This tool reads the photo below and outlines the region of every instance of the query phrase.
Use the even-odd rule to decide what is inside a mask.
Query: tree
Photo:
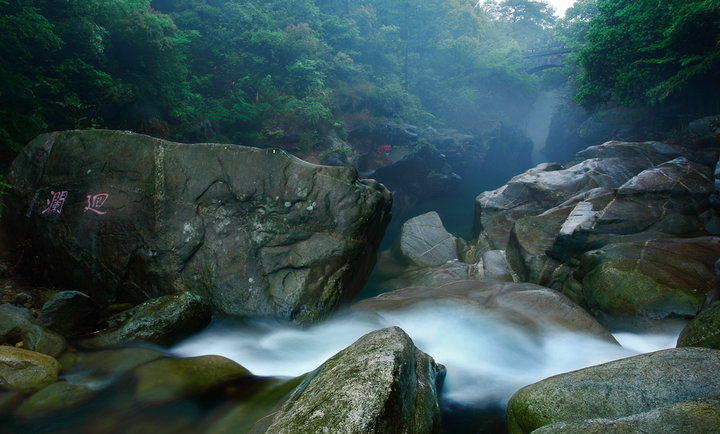
[[[720,4],[711,0],[665,0],[661,2],[654,0],[597,0],[598,16],[592,19],[587,37],[589,43],[579,54],[579,61],[584,70],[576,100],[582,105],[593,108],[611,101],[625,105],[655,105],[672,100],[686,106],[692,104],[712,107],[717,104],[720,88],[717,76],[720,65]]]

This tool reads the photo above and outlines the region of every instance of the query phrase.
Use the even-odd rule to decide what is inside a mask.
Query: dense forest
[[[559,20],[550,5],[534,0],[430,0],[419,2],[396,0],[331,1],[325,0],[258,1],[214,0],[0,0],[0,142],[4,154],[15,152],[41,131],[76,128],[107,128],[131,130],[182,141],[219,141],[261,146],[324,147],[329,134],[342,138],[348,131],[383,119],[481,133],[499,122],[513,123],[524,115],[542,86],[568,86],[577,103],[593,111],[609,105],[673,106],[684,117],[718,111],[720,52],[720,4],[714,0],[580,0]],[[574,49],[565,68],[530,75],[523,67],[523,52],[551,46],[565,46]]]

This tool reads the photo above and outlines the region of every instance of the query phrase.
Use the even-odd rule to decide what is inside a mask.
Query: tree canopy
[[[598,15],[590,21],[587,37],[588,45],[580,52],[579,61],[584,71],[576,99],[581,105],[593,108],[608,102],[630,105],[673,103],[688,106],[694,103],[716,105],[720,96],[720,82],[717,77],[720,66],[720,3],[714,0],[597,0]]]
[[[0,0],[0,56],[0,141],[16,150],[39,132],[55,129],[102,127],[128,129],[169,138],[193,140],[199,126],[225,140],[257,145],[293,141],[306,145],[316,143],[330,130],[342,131],[383,118],[477,130],[496,121],[512,119],[533,96],[536,79],[522,71],[521,50],[551,25],[546,4],[530,0],[503,1],[495,16],[467,0],[431,0],[420,2],[397,0],[326,1],[322,0],[267,1],[253,0],[69,0],[58,3],[46,0]]]

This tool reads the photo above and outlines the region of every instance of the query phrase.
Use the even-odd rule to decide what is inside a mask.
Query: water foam
[[[323,323],[305,328],[270,322],[255,322],[249,325],[217,320],[204,331],[182,342],[171,350],[174,354],[185,357],[209,354],[217,354],[230,358],[259,376],[297,376],[315,369],[332,356],[368,332],[390,326],[399,326],[408,333],[418,347],[448,368],[442,398],[471,406],[505,405],[512,393],[524,386],[553,375],[650,351],[673,347],[678,334],[636,335],[622,332],[616,335],[621,346],[587,335],[565,331],[543,332],[528,330],[491,315],[457,305],[416,306],[393,312],[344,312]]]

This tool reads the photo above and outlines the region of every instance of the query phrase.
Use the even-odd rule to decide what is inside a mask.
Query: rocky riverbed
[[[0,313],[0,423],[11,431],[98,432],[169,430],[204,432],[435,432],[444,430],[441,416],[443,381],[452,378],[454,365],[444,366],[388,318],[419,306],[442,306],[447,318],[457,314],[508,326],[505,337],[520,336],[530,345],[558,335],[584,336],[620,349],[610,330],[646,331],[689,321],[675,349],[640,355],[554,376],[522,388],[508,400],[507,429],[513,432],[600,432],[624,430],[712,432],[720,420],[718,372],[720,220],[718,142],[712,137],[686,143],[610,142],[583,150],[568,165],[542,164],[513,178],[504,187],[478,195],[473,239],[465,240],[449,233],[436,213],[417,216],[405,222],[395,248],[381,253],[377,264],[384,295],[352,304],[353,313],[384,319],[309,372],[290,377],[259,376],[227,357],[211,354],[182,357],[168,351],[171,345],[204,329],[213,317],[281,321],[284,327],[322,323],[355,298],[368,278],[390,215],[391,194],[379,182],[360,179],[352,168],[311,165],[278,150],[211,144],[181,145],[123,131],[68,131],[40,136],[25,148],[12,167],[7,181],[14,185],[3,213],[2,303]]]

